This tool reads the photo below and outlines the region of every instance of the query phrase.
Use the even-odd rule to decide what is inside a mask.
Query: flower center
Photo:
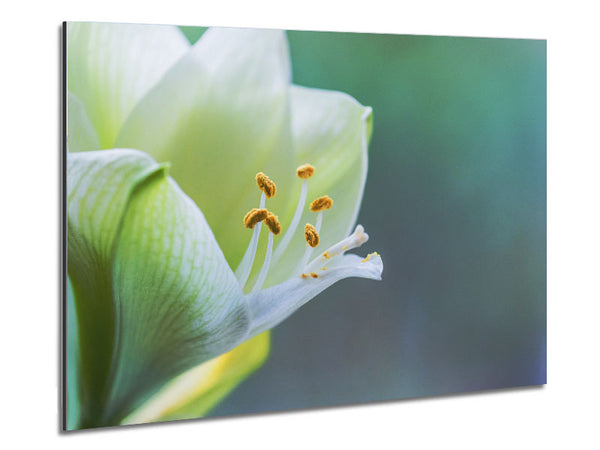
[[[315,168],[309,164],[303,164],[296,169],[296,176],[302,180],[301,192],[295,212],[288,228],[273,253],[273,236],[281,234],[281,225],[277,216],[265,208],[266,200],[272,198],[277,190],[275,183],[267,175],[262,172],[257,173],[255,178],[258,188],[262,191],[260,196],[259,207],[251,209],[245,216],[243,220],[245,227],[253,230],[252,236],[245,253],[235,273],[241,287],[245,289],[254,262],[263,221],[269,230],[267,248],[263,264],[251,292],[261,290],[272,262],[278,261],[284,253],[297,229],[306,204],[307,194],[307,182],[315,173]],[[324,195],[311,202],[309,210],[317,214],[315,225],[307,223],[304,228],[304,234],[307,245],[305,252],[294,273],[304,279],[319,278],[329,266],[336,264],[335,257],[341,255],[346,251],[362,245],[368,238],[362,226],[358,225],[353,234],[329,248],[314,260],[309,263],[312,252],[319,244],[324,211],[332,208],[334,202],[328,195]],[[316,271],[322,271],[320,276]],[[364,260],[368,261],[370,255]]]

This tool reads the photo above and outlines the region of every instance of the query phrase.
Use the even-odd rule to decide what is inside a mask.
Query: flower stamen
[[[251,270],[254,261],[259,238],[263,219],[262,219],[248,228],[253,228],[253,233],[250,241],[242,259],[235,272],[235,275],[242,288],[245,286]],[[266,194],[263,190],[260,197],[259,206],[258,210],[264,210],[266,201]],[[249,225],[251,220],[248,216],[254,210],[251,210],[244,218],[244,224],[248,227],[246,224],[246,218],[249,218]]]
[[[281,232],[281,226],[277,216],[270,212],[267,212],[267,214],[264,221],[265,221],[265,225],[268,227],[272,234],[277,235]]]
[[[256,224],[266,219],[268,215],[268,211],[264,208],[258,209],[259,208],[254,208],[246,214],[244,218],[244,224],[246,228],[253,229]]]
[[[279,260],[288,246],[299,224],[306,201],[308,188],[307,187],[307,179],[314,175],[315,169],[313,166],[307,163],[302,165],[297,168],[296,173],[299,178],[303,179],[300,196],[298,202],[297,207],[291,222],[276,250],[273,257],[275,261]]]
[[[318,214],[315,227],[312,227],[316,233],[317,239],[315,245],[311,244],[306,235],[306,226],[305,229],[305,237],[309,243],[309,245],[306,249],[300,267],[303,268],[308,264],[312,252],[312,248],[316,247],[319,242],[319,238],[318,234],[321,228],[323,214],[323,210],[331,208],[333,201],[330,197],[324,196],[320,197],[311,203],[310,209],[314,212],[318,211]]]
[[[310,224],[306,224],[305,227],[304,231],[305,239],[310,247],[314,247],[318,246],[319,242],[319,235],[317,230],[314,226]]]
[[[320,212],[324,210],[329,209],[333,206],[333,201],[329,196],[325,195],[316,199],[312,202],[310,206],[310,210],[313,212]]]
[[[261,289],[263,285],[270,266],[272,252],[273,242],[273,234],[269,232],[267,249],[264,262],[256,282],[252,291],[255,292]]]
[[[270,212],[268,212],[264,222],[271,232],[268,237],[268,242],[267,249],[264,262],[254,287],[253,292],[257,291],[261,289],[263,285],[265,280],[270,266],[272,253],[273,243],[273,236],[279,234],[281,230],[281,227],[277,216]]]
[[[306,163],[298,167],[296,172],[298,177],[302,179],[307,179],[313,176],[315,169],[311,164]]]
[[[256,174],[256,181],[259,189],[265,193],[267,198],[270,198],[274,196],[276,192],[276,185],[268,176],[261,172]]]

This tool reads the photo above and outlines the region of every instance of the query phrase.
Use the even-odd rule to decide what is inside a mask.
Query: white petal
[[[134,106],[156,83],[163,75],[190,47],[188,42],[178,28],[173,26],[78,22],[67,24],[67,89],[82,101],[99,138],[102,149],[113,147],[118,131]]]
[[[372,125],[372,109],[362,105],[346,93],[290,86],[290,96],[293,140],[296,164],[310,163],[316,168],[315,173],[308,181],[308,202],[326,194],[333,199],[333,207],[323,213],[323,228],[320,234],[320,248],[326,248],[347,235],[356,222],[367,175],[367,151]],[[269,286],[284,280],[290,275],[286,268],[302,258],[306,246],[302,233],[296,233],[292,238],[289,246],[270,273],[265,285]],[[300,223],[314,223],[317,216],[306,208]],[[298,197],[301,183],[297,180],[293,196],[294,202]],[[282,224],[284,231],[289,222],[283,219]]]
[[[69,92],[67,99],[67,144],[69,151],[74,152],[89,150],[96,150],[100,149],[99,140],[93,125],[88,117],[84,103],[73,94]]]
[[[294,178],[294,166],[289,117],[288,87],[290,79],[290,65],[286,38],[283,31],[217,28],[208,30],[194,46],[165,76],[161,81],[135,108],[118,138],[119,144],[142,149],[152,155],[158,162],[170,162],[170,174],[202,210],[231,267],[238,266],[251,235],[241,224],[244,215],[257,205],[260,193],[253,176],[262,170],[277,183],[277,195],[268,201],[268,207],[282,216],[288,206],[293,211],[294,204],[288,200]],[[259,243],[259,254],[264,252],[264,246]]]
[[[356,255],[343,255],[338,265],[318,273],[318,278],[296,276],[285,282],[267,289],[246,295],[251,315],[250,337],[277,325],[321,292],[336,282],[345,278],[355,277],[380,280],[383,267],[382,259],[378,256],[371,256],[367,261]]]

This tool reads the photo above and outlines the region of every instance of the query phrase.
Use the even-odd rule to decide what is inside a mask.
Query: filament
[[[261,289],[267,275],[270,265],[272,252],[273,242],[273,233],[269,233],[268,239],[268,243],[267,250],[262,268],[260,272],[257,280],[252,291],[253,292],[257,291]]]
[[[288,246],[298,225],[300,221],[305,204],[307,195],[307,182],[304,178],[302,185],[301,191],[297,207],[291,222],[283,237],[277,247],[274,253],[273,258],[274,261],[278,261]]]
[[[235,272],[236,277],[241,287],[243,288],[247,281],[254,262],[260,233],[262,226],[262,222],[260,222],[254,226],[252,236],[246,251],[240,263]],[[266,195],[262,191],[260,199],[260,209],[264,208],[266,200]]]
[[[302,260],[300,267],[303,268],[306,266],[310,258],[313,249],[314,248],[309,245],[306,249],[303,257]],[[315,226],[318,235],[320,232],[320,230],[322,222],[322,218],[323,214],[322,211],[318,214]]]

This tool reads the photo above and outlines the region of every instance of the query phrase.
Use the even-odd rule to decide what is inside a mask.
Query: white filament
[[[302,270],[306,267],[311,255],[313,248],[309,244],[306,249],[300,266]],[[318,235],[320,232],[320,230],[322,222],[322,218],[323,214],[321,210],[317,217],[315,228]]]
[[[260,273],[252,291],[253,292],[257,291],[261,289],[267,275],[269,268],[271,260],[272,251],[273,245],[273,233],[269,233],[268,240],[268,244],[264,262]]]
[[[273,261],[278,261],[281,257],[288,246],[298,225],[300,221],[305,204],[307,195],[307,180],[305,179],[302,184],[301,191],[297,207],[291,222],[287,230],[276,249],[273,256]]]
[[[240,263],[235,272],[236,277],[241,287],[243,288],[247,281],[254,262],[255,257],[260,233],[262,225],[262,221],[254,226],[252,237],[245,253]],[[263,209],[265,205],[266,199],[265,193],[263,191],[260,198],[260,204],[259,208]]]

